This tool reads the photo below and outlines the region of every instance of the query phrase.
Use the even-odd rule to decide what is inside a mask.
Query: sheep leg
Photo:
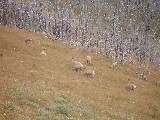
[[[87,63],[88,65],[88,61],[87,59]]]
[[[77,72],[79,70],[76,68],[73,69]]]

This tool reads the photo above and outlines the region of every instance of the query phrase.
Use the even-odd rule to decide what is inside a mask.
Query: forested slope
[[[131,55],[135,55],[138,57],[139,61],[143,61],[147,59],[153,64],[160,65],[160,50],[159,33],[160,27],[159,23],[160,19],[159,15],[160,11],[160,1],[156,0],[146,0],[148,1],[140,0],[133,1],[127,0],[114,1],[96,0],[92,0],[87,1],[83,0],[70,0],[72,1],[64,0],[52,0],[48,1],[36,0],[32,1],[28,0],[8,0],[6,1],[2,0],[0,8],[1,8],[1,24],[9,26],[14,26],[23,29],[25,29],[36,32],[44,32],[50,36],[53,36],[64,43],[94,52],[108,57],[111,51],[116,52],[116,59],[121,62],[125,61],[127,57]]]

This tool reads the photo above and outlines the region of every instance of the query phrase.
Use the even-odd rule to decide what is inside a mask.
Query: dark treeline
[[[49,36],[53,36],[64,43],[68,44],[104,55],[108,57],[113,50],[116,54],[116,59],[123,62],[127,56],[133,55],[137,56],[139,61],[143,61],[147,59],[153,64],[160,65],[160,42],[159,38],[160,30],[160,1],[156,0],[121,0],[117,2],[113,3],[109,3],[105,0],[87,0],[89,1],[81,0],[52,0],[48,1],[40,0],[0,0],[0,23],[6,26],[17,27],[21,29],[29,30],[29,31],[46,33]]]

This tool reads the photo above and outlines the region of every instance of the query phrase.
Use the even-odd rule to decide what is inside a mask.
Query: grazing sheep
[[[32,42],[32,38],[28,38],[24,40],[27,44],[27,42]]]
[[[94,77],[95,73],[94,71],[90,70],[86,70],[84,73],[84,75],[88,76],[86,77],[90,76]]]
[[[92,60],[91,56],[87,56],[87,63],[91,65],[92,64],[91,61]]]
[[[117,70],[118,62],[114,62],[111,66],[110,68],[116,68]]]
[[[128,84],[124,86],[125,89],[129,91],[131,90],[135,91],[133,90],[136,89],[136,85],[132,84],[131,85],[131,81],[132,80],[128,79]]]
[[[133,90],[136,89],[136,85],[132,84],[128,84],[124,86],[125,89],[129,91],[131,90],[135,91]]]
[[[76,73],[79,69],[80,70],[82,71],[83,65],[79,62],[77,62],[74,67],[74,68],[76,71]]]
[[[46,51],[45,53],[46,49],[43,49],[41,53],[41,54],[46,56]]]
[[[74,71],[75,69],[77,73],[78,70],[81,70],[82,72],[83,64],[82,63],[72,60],[72,61],[74,64]]]

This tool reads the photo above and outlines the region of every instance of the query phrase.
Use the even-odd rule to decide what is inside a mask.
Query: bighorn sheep
[[[28,42],[32,42],[32,38],[26,38],[24,41],[27,43]]]
[[[88,76],[86,77],[90,76],[94,77],[95,73],[94,71],[90,70],[86,70],[84,73],[84,75]]]
[[[131,90],[135,91],[133,90],[136,89],[136,86],[133,84],[127,84],[129,85],[125,85],[125,89],[129,91]]]
[[[78,70],[81,70],[82,72],[83,64],[77,61],[72,60],[72,61],[74,64],[74,71],[75,69],[77,73]]]
[[[116,68],[117,70],[118,62],[117,61],[113,63],[112,64],[110,68]]]
[[[133,90],[136,89],[136,85],[130,83],[130,79],[128,79],[128,84],[124,86],[125,89],[129,91],[131,90],[135,91]]]
[[[47,49],[43,49],[41,53],[41,54],[46,56],[46,52],[44,51]]]
[[[91,56],[87,56],[87,63],[91,65],[92,64],[91,61],[92,60]]]

